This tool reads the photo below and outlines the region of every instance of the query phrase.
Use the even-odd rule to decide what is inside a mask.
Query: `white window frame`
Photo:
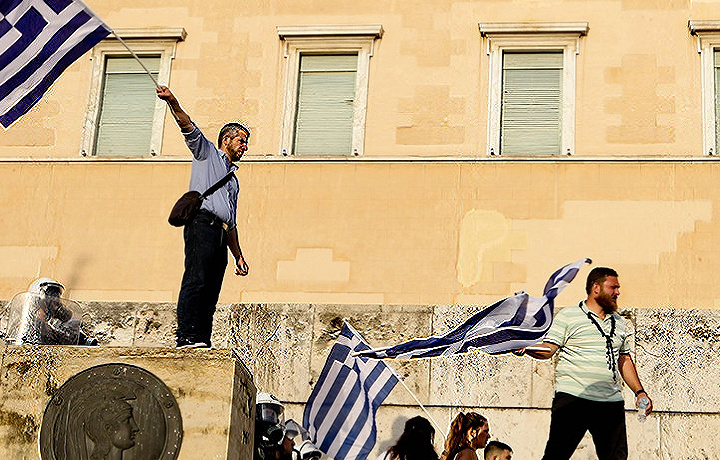
[[[375,40],[382,37],[383,29],[381,25],[331,25],[327,26],[277,26],[278,36],[283,42],[285,65],[285,84],[280,153],[285,156],[294,155],[293,148],[298,90],[300,57],[302,53],[325,54],[357,53],[358,57],[352,125],[352,154],[356,156],[363,155],[364,145],[369,77],[369,59],[373,56]]]
[[[81,156],[95,156],[95,146],[101,102],[106,60],[107,57],[127,57],[132,55],[119,40],[111,36],[94,47],[91,52],[92,70],[89,97],[82,134]],[[160,55],[160,63],[157,81],[163,84],[168,84],[170,75],[171,63],[175,56],[177,42],[185,39],[186,35],[184,28],[165,28],[161,29],[116,29],[115,31],[138,56]],[[150,148],[148,155],[157,155],[161,152],[163,131],[166,109],[166,104],[158,99],[155,105],[152,127]]]
[[[487,151],[487,156],[500,155],[502,87],[503,51],[526,51],[530,52],[551,51],[563,51],[563,60],[561,154],[572,155],[575,151],[576,69],[576,57],[579,52],[580,37],[586,35],[588,30],[588,22],[575,22],[571,23],[479,23],[481,36],[486,42],[486,53],[489,57],[489,73]]]
[[[716,144],[716,129],[720,129],[720,125],[716,128],[717,123],[715,111],[716,98],[720,96],[715,94],[714,55],[714,51],[720,49],[720,21],[691,21],[687,24],[691,34],[696,36],[697,50],[700,55],[701,65],[702,108],[703,118],[702,124],[703,152],[705,156],[718,155]]]

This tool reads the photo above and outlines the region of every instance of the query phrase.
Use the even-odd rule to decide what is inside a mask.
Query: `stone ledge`
[[[257,386],[272,391],[282,399],[295,402],[305,401],[334,341],[343,318],[347,318],[372,346],[384,346],[421,336],[442,333],[478,310],[477,306],[418,306],[287,304],[223,304],[218,306],[213,335],[213,346],[219,348],[234,347],[255,376]],[[713,413],[720,411],[720,400],[710,386],[720,377],[720,310],[644,309],[628,309],[621,311],[631,331],[637,331],[634,339],[634,356],[641,379],[659,411]],[[467,355],[415,361],[398,360],[391,363],[423,402],[440,405],[481,404],[487,407],[549,408],[552,394],[553,364],[510,356],[490,356],[478,351]],[[174,345],[175,305],[171,303],[118,303],[92,302],[85,304],[90,325],[103,345],[121,346],[170,347]],[[412,399],[393,392],[389,402],[412,404]],[[626,389],[625,400],[631,402],[631,393]]]

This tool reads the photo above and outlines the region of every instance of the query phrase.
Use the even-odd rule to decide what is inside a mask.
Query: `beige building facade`
[[[521,289],[538,292],[553,269],[585,256],[621,271],[625,306],[715,309],[719,298],[712,288],[718,265],[714,243],[719,223],[713,211],[716,201],[714,45],[720,36],[716,2],[584,1],[474,2],[377,2],[371,5],[331,2],[245,4],[225,1],[152,3],[95,1],[87,2],[139,55],[155,58],[153,73],[172,88],[192,117],[212,140],[225,120],[246,120],[253,132],[249,151],[238,174],[242,183],[238,217],[240,236],[252,273],[245,279],[226,278],[222,302],[270,301],[403,304],[483,304]],[[175,301],[182,269],[182,233],[166,224],[166,214],[177,196],[187,188],[190,155],[163,104],[153,100],[152,80],[144,81],[145,105],[150,97],[150,122],[132,125],[102,145],[103,127],[112,125],[112,106],[120,124],[133,113],[121,96],[109,94],[112,60],[128,55],[118,41],[110,37],[70,67],[35,108],[0,135],[0,160],[5,214],[0,235],[0,297],[9,298],[39,275],[54,276],[68,284],[69,293],[80,300]],[[304,112],[299,113],[300,61],[336,54],[358,57],[351,72],[350,125],[338,127],[350,147],[336,152],[325,148],[327,132],[308,137],[301,153],[298,133]],[[537,127],[548,120],[526,117],[513,133],[510,102],[503,99],[511,90],[510,56],[529,56],[557,56],[556,110],[550,151]],[[541,101],[524,112],[543,112],[542,95],[520,93],[520,105]],[[567,290],[570,299],[583,294],[579,284]],[[529,81],[539,82],[543,75],[529,73]]]
[[[622,308],[671,312],[681,318],[684,310],[720,310],[718,289],[720,217],[713,210],[720,203],[718,151],[720,107],[720,0],[686,0],[535,0],[354,2],[333,0],[248,2],[177,0],[87,0],[87,4],[140,56],[160,83],[169,85],[191,117],[212,141],[226,120],[246,121],[252,131],[249,151],[239,164],[238,234],[251,273],[236,278],[228,268],[220,300],[224,304],[335,305],[338,313],[362,315],[363,306],[379,309],[402,324],[403,306],[483,306],[523,289],[538,297],[553,270],[584,257],[620,272]],[[40,275],[63,281],[71,298],[87,302],[176,302],[183,271],[182,231],[167,225],[167,213],[189,183],[190,155],[169,111],[155,98],[152,80],[139,71],[120,42],[111,36],[73,64],[32,110],[0,135],[0,261],[0,299],[9,299]],[[584,296],[584,272],[557,298],[558,305],[572,304]],[[546,398],[539,402],[497,402],[496,411],[528,403],[528,412],[547,423]],[[481,407],[495,402],[461,400],[447,392],[445,422],[464,404]],[[311,387],[290,392],[278,385],[274,390],[300,406]],[[440,333],[432,320],[410,334]],[[537,452],[541,435],[522,452]],[[257,387],[278,383],[262,376]],[[391,437],[386,429],[382,443],[387,447]],[[663,407],[675,415],[683,407]]]

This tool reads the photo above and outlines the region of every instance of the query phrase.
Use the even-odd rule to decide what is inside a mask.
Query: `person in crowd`
[[[299,447],[294,450],[293,455],[293,460],[320,460],[324,454],[309,440],[304,440],[300,443]]]
[[[620,293],[620,286],[617,271],[607,267],[596,267],[587,275],[586,286],[587,299],[577,305],[564,308],[557,313],[543,342],[530,350],[520,349],[513,353],[520,355],[526,353],[535,359],[549,359],[559,351],[555,377],[555,392],[551,409],[550,431],[543,458],[545,460],[566,460],[571,457],[586,432],[590,430],[598,458],[602,460],[625,460],[628,456],[624,403],[620,387],[621,378],[635,394],[637,408],[642,398],[647,398],[646,416],[652,411],[652,403],[642,385],[630,354],[629,332],[622,317],[617,313],[617,299]]]
[[[490,436],[490,430],[488,420],[483,416],[477,413],[473,412],[464,413],[460,412],[455,418],[451,424],[449,433],[445,443],[445,449],[440,460],[478,460],[476,451],[486,446]]]
[[[403,432],[395,444],[377,458],[380,460],[438,460],[438,456],[433,445],[435,431],[430,422],[425,418],[421,416],[416,416],[406,421]]]
[[[511,460],[512,458],[513,452],[512,448],[508,445],[502,442],[495,440],[489,442],[486,446],[484,450],[484,460]]]
[[[286,424],[284,416],[284,405],[272,394],[258,391],[256,396],[255,421],[254,460],[293,460],[293,455],[295,444],[294,438],[298,435],[299,427],[295,422]]]

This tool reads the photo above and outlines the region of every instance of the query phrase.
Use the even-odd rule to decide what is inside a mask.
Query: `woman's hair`
[[[473,412],[464,413],[460,412],[456,417],[451,424],[449,433],[445,444],[446,460],[452,460],[457,453],[466,448],[472,448],[467,437],[467,433],[472,429],[478,429],[482,427],[487,423],[487,419],[483,416],[477,413]]]
[[[395,445],[388,450],[388,459],[399,460],[438,460],[438,456],[433,445],[434,429],[428,420],[420,416],[416,416],[406,421],[404,431]]]

